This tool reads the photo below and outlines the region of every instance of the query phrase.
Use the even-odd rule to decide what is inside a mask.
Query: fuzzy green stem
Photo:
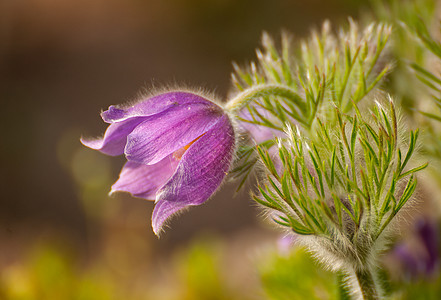
[[[362,298],[364,300],[377,300],[381,299],[380,293],[379,292],[378,287],[375,282],[373,275],[371,271],[367,269],[364,269],[360,270],[356,270],[355,273],[358,282],[361,290]]]
[[[338,299],[343,300],[349,300],[351,299],[350,292],[348,289],[348,287],[346,285],[346,277],[344,273],[340,271],[337,274],[337,279],[336,277],[338,288]]]
[[[226,109],[233,113],[237,113],[247,105],[251,101],[259,97],[264,96],[272,95],[273,96],[280,96],[290,100],[298,105],[304,100],[293,90],[289,87],[281,85],[271,84],[262,84],[253,86],[245,90],[240,93],[235,97],[229,101],[225,106]]]

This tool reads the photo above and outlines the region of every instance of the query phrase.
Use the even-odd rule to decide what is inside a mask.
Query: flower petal
[[[175,106],[190,105],[201,103],[210,103],[215,106],[217,105],[200,96],[193,93],[180,91],[176,92],[171,92],[158,95],[141,101],[129,107],[125,107],[110,106],[108,110],[101,113],[101,117],[105,122],[110,123],[118,122],[126,120],[130,118],[142,116],[149,116],[157,114]]]
[[[169,217],[178,211],[188,206],[199,205],[206,201],[218,188],[229,170],[235,145],[234,131],[227,115],[223,115],[212,127],[209,131],[190,146],[183,156],[175,172],[168,182],[157,191],[157,203],[153,212],[152,221],[152,226],[155,234],[159,234],[164,223]]]
[[[130,192],[133,196],[150,200],[154,200],[157,190],[167,182],[173,174],[179,162],[170,155],[154,165],[146,165],[128,161],[122,169],[118,180],[112,185],[111,193],[118,191]]]
[[[223,115],[217,106],[207,101],[205,103],[201,103],[184,106],[180,106],[169,108],[168,110],[147,119],[136,127],[133,132],[129,134],[126,147],[124,152],[128,160],[145,164],[155,164],[167,156],[181,148],[189,144],[209,130],[218,119]]]
[[[167,220],[169,218],[188,206],[185,202],[181,202],[159,201],[155,206],[152,217],[152,227],[155,234],[159,236],[162,230],[164,224]]]
[[[124,149],[126,145],[127,140],[127,136],[131,133],[136,126],[146,119],[145,118],[137,117],[122,122],[116,123],[109,125],[103,137],[96,139],[87,139],[81,138],[81,143],[86,146],[93,149],[109,155],[114,156],[120,155],[124,153]]]

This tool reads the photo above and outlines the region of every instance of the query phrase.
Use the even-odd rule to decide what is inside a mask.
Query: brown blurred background
[[[98,113],[109,106],[137,98],[142,89],[180,83],[215,91],[223,101],[228,93],[232,60],[242,64],[255,58],[254,51],[264,30],[277,37],[284,28],[298,37],[306,36],[312,26],[319,26],[325,18],[341,23],[350,15],[354,17],[365,8],[365,1],[338,0],[213,0],[170,0],[166,1],[140,0],[0,0],[0,94],[1,106],[0,239],[0,268],[20,258],[20,254],[39,239],[54,239],[87,260],[97,254],[102,240],[112,240],[109,235],[115,236],[115,248],[134,243],[140,244],[141,254],[146,256],[169,252],[202,232],[222,236],[250,236],[249,231],[264,235],[267,231],[258,218],[259,212],[244,193],[234,196],[234,186],[227,186],[205,205],[193,209],[169,223],[171,227],[159,241],[154,236],[150,227],[150,218],[153,204],[127,195],[107,196],[110,186],[116,179],[124,159],[107,157],[81,146],[79,139],[81,135],[96,136],[103,133],[105,126]]]

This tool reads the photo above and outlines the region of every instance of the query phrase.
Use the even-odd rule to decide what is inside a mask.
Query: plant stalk
[[[361,291],[362,299],[365,300],[377,300],[381,299],[380,293],[378,288],[376,284],[372,273],[368,268],[365,268],[361,270],[355,270],[355,274]]]
[[[261,85],[256,85],[241,92],[235,97],[229,101],[225,106],[226,109],[233,113],[237,113],[243,108],[251,101],[259,97],[268,95],[279,96],[289,99],[293,102],[298,104],[303,101],[301,97],[292,89],[286,86],[274,84],[259,84]]]

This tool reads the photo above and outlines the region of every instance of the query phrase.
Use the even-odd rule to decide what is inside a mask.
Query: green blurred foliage
[[[21,263],[15,264],[4,269],[0,278],[0,298],[7,300],[59,299],[85,300],[100,299],[106,300],[115,299],[114,286],[107,278],[88,270],[81,271],[76,267],[75,260],[72,256],[54,246],[47,245],[37,247],[28,254]]]
[[[338,295],[338,290],[336,282],[336,277],[333,273],[323,270],[311,257],[304,249],[296,248],[286,255],[275,252],[267,256],[260,264],[260,274],[263,288],[269,299],[279,300],[306,299],[315,299],[319,300],[330,299],[336,299]]]
[[[202,299],[223,300],[232,299],[245,299],[228,289],[228,285],[220,269],[222,264],[221,250],[223,247],[220,243],[204,242],[197,242],[192,245],[184,252],[178,254],[177,267],[177,272],[179,276],[181,284],[182,292],[179,299],[185,300]]]
[[[5,268],[2,272],[0,278],[0,300],[37,300],[41,299],[82,300],[142,299],[167,300],[222,300],[247,299],[246,295],[230,286],[228,282],[228,270],[222,270],[225,259],[220,249],[224,248],[220,242],[213,240],[197,240],[187,247],[182,248],[172,255],[172,259],[163,265],[167,268],[164,278],[163,270],[158,266],[149,268],[140,273],[134,270],[127,276],[122,276],[117,272],[112,272],[112,268],[119,265],[108,265],[104,255],[98,255],[98,259],[94,260],[88,264],[80,263],[76,256],[50,243],[45,243],[30,250],[20,261]],[[159,282],[146,280],[152,275],[158,277]],[[145,259],[138,256],[139,260]],[[141,285],[135,285],[141,281]]]
[[[440,299],[441,291],[441,278],[439,275],[437,278],[420,280],[417,282],[415,282],[408,284],[401,283],[400,288],[400,292],[395,295],[392,299],[401,300],[412,300],[416,299],[427,300],[436,300]]]
[[[392,25],[394,29],[393,36],[393,41],[389,58],[395,65],[389,77],[389,81],[382,87],[403,102],[402,106],[406,113],[410,115],[414,114],[413,108],[418,106],[418,100],[420,102],[422,86],[410,70],[408,64],[410,60],[422,64],[426,60],[425,49],[415,39],[404,24],[411,26],[423,19],[427,24],[432,22],[434,16],[436,5],[436,0],[371,0],[372,6],[372,10],[364,15],[371,21],[372,19],[386,22]]]
[[[267,251],[261,251],[254,259],[244,260],[253,267],[260,282],[250,286],[248,281],[231,284],[235,278],[228,257],[232,255],[242,255],[246,257],[247,252],[239,254],[232,252],[225,240],[213,238],[198,238],[187,246],[178,249],[166,259],[139,272],[134,269],[123,276],[113,270],[119,264],[109,265],[104,255],[98,254],[96,259],[88,263],[80,262],[76,255],[51,243],[44,243],[34,247],[19,261],[4,268],[0,274],[0,300],[38,300],[42,299],[83,300],[143,299],[148,300],[240,300],[263,299],[282,300],[309,299],[313,300],[340,299],[349,299],[343,290],[339,289],[341,277],[322,268],[305,249],[292,245],[286,249],[280,249],[273,247]],[[391,282],[391,287],[388,293],[390,298],[407,300],[414,299],[438,299],[441,294],[441,277],[437,274],[431,278],[419,278],[412,280],[401,277]],[[146,258],[138,257],[140,261]]]
[[[441,128],[440,123],[441,117],[440,74],[439,70],[441,53],[439,12],[440,1],[434,0],[389,0],[385,1],[371,0],[372,6],[372,12],[364,14],[368,20],[376,19],[392,24],[394,28],[392,39],[393,43],[389,50],[389,58],[396,66],[388,77],[388,83],[382,87],[396,99],[401,101],[401,107],[411,126],[421,128],[423,132],[421,146],[421,153],[427,156],[430,161],[429,167],[433,175],[431,179],[438,186],[441,182],[441,175],[439,165],[441,161]]]

